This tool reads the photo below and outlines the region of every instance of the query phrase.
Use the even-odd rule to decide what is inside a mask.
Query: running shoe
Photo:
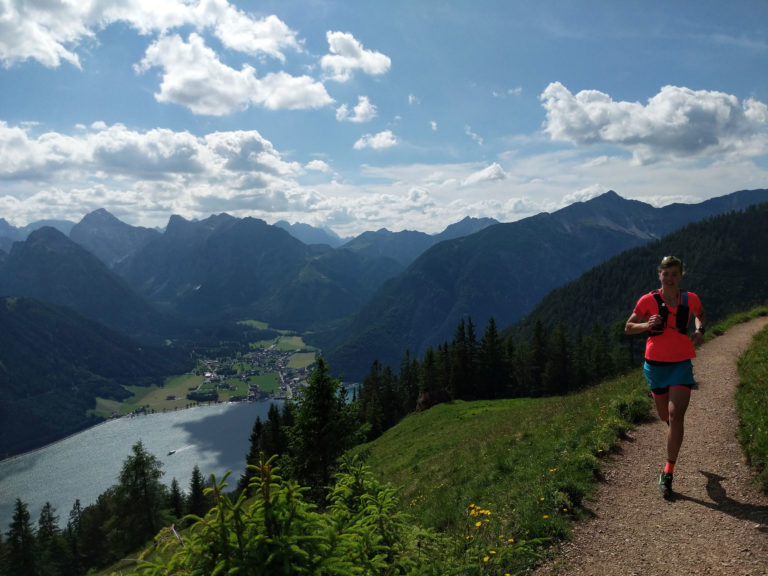
[[[666,496],[672,493],[672,485],[673,475],[670,473],[666,473],[662,472],[659,477],[658,482],[658,486],[662,493]]]

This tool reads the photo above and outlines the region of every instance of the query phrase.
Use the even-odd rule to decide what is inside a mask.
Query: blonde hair
[[[659,273],[663,270],[674,267],[678,267],[682,276],[683,272],[683,262],[678,258],[674,256],[665,256],[661,261],[658,267],[658,271]]]

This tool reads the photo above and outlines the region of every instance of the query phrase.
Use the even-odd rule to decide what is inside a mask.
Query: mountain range
[[[123,386],[162,384],[168,375],[183,372],[191,368],[188,358],[182,351],[166,347],[161,349],[142,346],[97,322],[85,319],[69,308],[26,298],[0,297],[0,423],[0,458],[42,446],[102,421],[91,413],[97,398],[121,400],[131,395]]]
[[[609,192],[589,201],[577,203],[553,213],[544,213],[516,222],[498,224],[466,237],[440,243],[426,251],[404,271],[381,287],[373,298],[354,316],[332,333],[323,335],[322,347],[331,366],[341,367],[345,376],[358,380],[367,373],[374,359],[385,365],[398,366],[406,350],[413,356],[420,357],[426,349],[452,339],[461,320],[471,318],[476,325],[485,325],[492,316],[497,326],[505,327],[521,319],[551,291],[622,251],[653,241],[689,223],[737,210],[768,200],[768,189],[737,192],[694,205],[674,204],[660,208],[622,198],[614,192]]]
[[[651,242],[689,223],[768,201],[768,190],[746,190],[692,205],[674,204],[660,208],[622,198],[613,191],[555,212],[502,224],[489,219],[466,219],[435,235],[413,232],[370,231],[334,247],[334,241],[308,244],[296,239],[297,225],[271,225],[254,218],[236,218],[222,213],[197,222],[172,215],[164,231],[130,226],[99,209],[71,227],[69,235],[50,227],[39,229],[0,253],[0,295],[30,297],[71,307],[79,313],[134,337],[155,339],[184,330],[183,326],[216,326],[244,319],[264,320],[274,326],[309,333],[310,342],[321,347],[333,370],[354,381],[365,375],[374,360],[396,367],[407,349],[413,356],[452,338],[459,321],[468,318],[482,325],[492,316],[501,328],[524,317],[551,291],[624,250]],[[13,228],[0,220],[0,237]]]

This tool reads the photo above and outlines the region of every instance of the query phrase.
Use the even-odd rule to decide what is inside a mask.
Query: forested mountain
[[[371,257],[391,257],[404,267],[408,265],[429,248],[443,241],[470,235],[498,222],[491,218],[474,218],[466,217],[460,222],[450,225],[442,233],[431,235],[416,231],[410,231],[392,232],[386,229],[381,229],[375,232],[365,232],[344,244],[341,248]]]
[[[768,189],[738,192],[694,205],[673,204],[659,209],[640,202],[625,200],[612,191],[587,202],[577,203],[551,214],[545,213],[519,221],[491,226],[473,235],[438,244],[424,253],[396,278],[387,282],[355,317],[333,334],[323,336],[322,346],[330,363],[350,379],[362,378],[374,360],[396,367],[406,350],[417,356],[423,354],[427,347],[449,340],[461,318],[470,317],[482,326],[492,316],[500,327],[508,326],[528,313],[553,289],[576,278],[589,269],[624,250],[644,244],[671,232],[687,223],[748,206],[768,199]]]
[[[121,399],[129,395],[122,385],[146,385],[163,382],[166,375],[183,372],[191,367],[171,349],[156,349],[139,344],[65,308],[30,299],[5,297],[0,299],[0,446],[0,458],[36,448],[96,423],[100,420],[87,412],[95,407],[95,397]]]
[[[681,288],[697,293],[701,297],[710,324],[735,312],[768,303],[768,202],[741,211],[715,217],[691,224],[655,242],[624,252],[593,268],[574,281],[555,289],[540,302],[532,312],[507,332],[514,334],[528,334],[538,321],[551,330],[560,320],[571,333],[587,333],[595,323],[624,323],[629,316],[638,298],[659,285],[657,267],[663,255],[675,255],[684,262],[685,270]]]
[[[72,308],[80,314],[121,332],[147,340],[166,338],[176,327],[176,323],[156,310],[154,306],[133,289],[95,256],[54,228],[44,227],[31,233],[25,242],[15,242],[4,261],[0,260],[0,296],[17,296],[33,298]]]
[[[284,230],[253,218],[238,219],[222,213],[199,222],[190,222],[176,215],[171,218],[164,234],[152,240],[115,268],[126,280],[153,301],[190,319],[218,322],[248,318],[263,320],[281,327],[305,330],[335,321],[356,311],[385,279],[395,275],[401,268],[389,259],[370,260],[347,251],[334,250],[327,246],[307,246]]]
[[[113,267],[117,263],[134,253],[160,234],[157,230],[141,227],[132,226],[121,221],[104,209],[100,209],[88,214],[70,230],[69,238],[90,251],[109,267]]]
[[[42,220],[30,223],[26,226],[18,228],[11,225],[3,218],[0,218],[0,250],[9,251],[13,242],[25,240],[30,233],[43,227],[49,226],[55,228],[67,236],[74,225],[73,222],[62,220]]]

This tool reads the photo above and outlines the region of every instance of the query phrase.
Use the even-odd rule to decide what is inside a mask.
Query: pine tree
[[[204,493],[205,485],[202,474],[198,466],[195,464],[190,481],[190,489],[187,506],[188,513],[200,517],[204,517],[210,507]]]
[[[570,389],[569,368],[569,345],[564,325],[562,321],[555,326],[547,342],[547,359],[544,372],[542,378],[542,391],[543,395],[553,395],[564,394]]]
[[[184,516],[184,496],[177,480],[174,476],[172,480],[168,500],[168,507],[173,517],[178,520]]]
[[[67,558],[68,562],[67,567],[66,574],[80,574],[82,570],[81,535],[81,521],[83,512],[80,500],[76,499],[70,512],[64,535],[67,546]]]
[[[282,413],[276,404],[272,403],[269,408],[266,423],[264,424],[261,442],[261,449],[268,458],[274,455],[282,455],[288,450],[288,439],[285,426],[289,425],[284,422],[286,410],[290,410],[287,403]]]
[[[251,433],[249,437],[249,450],[246,456],[246,467],[244,473],[239,477],[237,489],[238,493],[248,490],[248,486],[254,473],[252,468],[248,467],[258,465],[262,451],[263,437],[263,430],[264,426],[259,416],[257,416],[254,422]]]
[[[37,537],[39,572],[48,576],[56,576],[60,574],[70,574],[69,565],[69,549],[58,525],[59,518],[55,514],[55,510],[50,502],[46,502],[41,511],[38,522]]]
[[[290,449],[293,471],[296,477],[302,484],[310,487],[312,498],[317,502],[321,501],[325,489],[330,483],[332,475],[336,467],[336,460],[351,444],[350,440],[353,424],[346,408],[346,401],[339,393],[340,381],[332,378],[328,366],[320,356],[297,409],[295,423],[292,427],[290,435]]]
[[[479,354],[479,373],[481,384],[477,387],[483,391],[482,397],[493,399],[505,397],[508,383],[508,372],[503,343],[499,336],[495,322],[495,318],[491,317],[481,340]]]
[[[439,384],[437,358],[433,348],[429,347],[425,352],[421,367],[421,378],[419,388],[421,392],[432,393],[439,389]]]
[[[13,516],[7,536],[6,571],[15,576],[34,576],[39,574],[36,559],[36,541],[35,532],[31,522],[27,504],[17,498],[15,503]]]
[[[381,435],[385,429],[385,412],[382,398],[383,394],[382,367],[378,360],[372,363],[369,373],[364,379],[358,402],[358,418],[364,425],[366,438],[370,441]]]
[[[132,454],[127,457],[123,464],[116,491],[116,500],[118,512],[116,526],[122,536],[123,553],[127,553],[135,550],[153,537],[168,520],[166,488],[160,481],[163,474],[161,462],[144,448],[143,444],[140,440],[132,448]]]
[[[398,397],[400,398],[402,413],[407,414],[411,412],[416,408],[419,391],[419,370],[418,361],[411,358],[410,351],[406,350],[400,365],[400,369],[398,381]]]

